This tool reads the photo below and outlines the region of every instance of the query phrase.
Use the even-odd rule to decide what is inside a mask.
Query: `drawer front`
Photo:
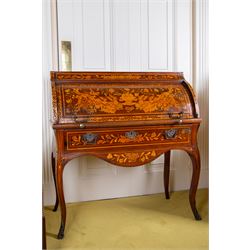
[[[161,143],[162,144],[168,144],[185,143],[189,144],[191,140],[191,126],[170,126],[158,127],[154,129],[142,129],[134,128],[128,129],[106,130],[102,130],[94,129],[96,130],[73,131],[66,132],[65,137],[66,142],[67,150],[76,150],[88,148],[97,148],[126,146],[143,145],[149,145]]]

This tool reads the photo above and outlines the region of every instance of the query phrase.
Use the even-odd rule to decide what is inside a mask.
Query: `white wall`
[[[199,133],[199,143],[201,152],[202,166],[201,177],[199,187],[208,187],[208,161],[207,132],[208,128],[207,109],[208,96],[207,89],[208,83],[207,74],[206,37],[207,13],[206,2],[197,0],[195,5],[191,0],[174,1],[170,0],[91,0],[58,0],[58,25],[59,45],[61,40],[72,41],[72,69],[85,71],[182,71],[189,82],[194,82],[194,87],[197,93],[204,122]],[[68,202],[116,197],[163,192],[163,157],[159,158],[152,163],[145,166],[130,169],[112,166],[104,161],[90,157],[82,157],[72,161],[66,166],[64,175],[65,197]],[[171,190],[189,189],[191,177],[191,161],[184,152],[175,151],[173,155],[171,166]],[[44,112],[44,124],[46,128],[43,135],[46,143],[44,153],[44,188],[45,204],[52,204],[54,199],[54,190],[49,161],[49,155],[51,139],[51,131],[48,127],[48,118],[49,112]],[[49,96],[50,92],[47,81],[44,85],[45,96]],[[50,109],[50,105],[46,101],[44,108]],[[59,66],[61,58],[59,55]]]

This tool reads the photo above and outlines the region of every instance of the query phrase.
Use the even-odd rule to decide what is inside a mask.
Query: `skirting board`
[[[144,195],[151,194],[160,193],[164,192],[163,181],[153,182],[154,183],[153,187],[151,183],[149,183],[150,187],[147,187],[144,184],[139,191],[137,185],[136,192],[133,193],[133,184],[131,187],[131,182],[128,186],[126,183],[122,183],[118,180],[114,180],[114,182],[117,182],[117,189],[112,191],[112,193],[107,193],[100,196],[98,190],[98,186],[95,190],[92,185],[91,192],[86,193],[84,186],[78,183],[75,187],[69,189],[68,190],[66,186],[64,190],[65,192],[65,197],[66,203],[69,203],[85,201],[107,199],[118,198],[132,196]],[[45,206],[54,205],[55,199],[55,191],[54,182],[47,183],[49,184],[44,184],[43,189],[43,201]],[[176,191],[185,190],[189,189],[189,184],[185,183],[183,186],[180,181],[176,181],[174,177],[175,170],[170,170],[170,191]],[[208,181],[209,173],[207,169],[201,169],[199,184],[198,188],[208,188]],[[162,171],[154,174],[160,176],[154,178],[162,178]]]

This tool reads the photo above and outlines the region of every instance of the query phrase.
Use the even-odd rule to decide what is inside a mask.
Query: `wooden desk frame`
[[[186,119],[175,118],[162,121],[144,121],[134,122],[131,126],[128,122],[120,123],[99,123],[106,125],[92,126],[87,123],[78,122],[72,123],[60,123],[57,116],[53,126],[56,138],[57,148],[56,158],[52,153],[52,165],[56,191],[56,202],[53,211],[56,211],[59,204],[61,209],[61,223],[57,238],[61,240],[64,236],[64,231],[66,223],[66,210],[63,187],[63,171],[66,164],[71,160],[77,157],[88,155],[95,156],[117,165],[127,167],[133,167],[143,165],[152,161],[164,153],[164,176],[163,176],[166,199],[169,199],[169,182],[170,160],[171,150],[183,150],[188,153],[192,161],[193,170],[191,183],[189,193],[189,201],[194,216],[196,220],[202,220],[196,208],[196,203],[195,199],[200,173],[200,156],[197,144],[197,133],[201,120],[198,113],[198,106],[193,94],[191,87],[184,81],[183,83],[189,94],[192,104],[193,117]],[[87,143],[82,146],[80,141],[75,148],[71,145],[70,148],[68,142],[73,138],[72,134],[75,133],[81,138],[87,133],[90,137],[95,133],[105,137],[105,133],[110,135],[113,127],[119,126],[120,130],[117,130],[116,136],[126,135],[132,143],[115,145],[107,144],[101,145],[93,144],[93,138],[87,138]],[[129,75],[133,81],[137,75],[152,79],[152,76],[164,76],[165,81],[167,76],[183,78],[182,74],[176,73],[139,73],[116,73],[111,73],[111,78],[118,74],[125,76]],[[108,73],[89,73],[59,72],[67,79],[76,79],[77,76],[88,76],[92,74],[107,77]],[[136,141],[137,135],[144,135],[150,133],[153,135],[157,134],[160,136],[156,140],[142,143]],[[165,140],[167,131],[171,130],[180,131],[180,141],[176,140]],[[55,92],[53,92],[53,107],[58,101]],[[52,89],[53,83],[58,75],[52,71]]]

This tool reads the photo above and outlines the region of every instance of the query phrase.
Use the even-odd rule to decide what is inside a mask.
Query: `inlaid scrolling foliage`
[[[139,134],[134,138],[133,139],[129,138],[122,134],[107,134],[101,135],[99,140],[98,140],[97,144],[107,144],[122,143],[126,143],[133,142],[137,143],[144,142],[148,142],[157,141],[161,139],[164,140],[163,134],[161,133],[149,132],[145,132],[147,133],[143,133]]]
[[[72,135],[70,142],[71,146],[80,146],[85,144],[85,142],[83,141],[81,136],[79,135],[74,135],[73,137]]]
[[[147,132],[146,133],[142,133],[137,135],[134,139],[127,138],[125,135],[121,134],[115,134],[111,133],[100,135],[99,138],[96,143],[98,145],[111,144],[128,143],[132,142],[136,143],[145,142],[149,142],[161,140],[164,140],[164,136],[163,133]],[[82,139],[82,135],[74,135],[71,137],[70,135],[70,146],[76,147],[79,146],[84,145],[87,143]]]
[[[52,90],[52,99],[53,115],[53,121],[56,122],[57,122],[58,116],[57,111],[57,107],[56,109],[57,105],[57,96],[55,84],[53,81],[51,86]]]
[[[183,128],[181,129],[177,129],[177,133],[175,137],[170,139],[165,137],[165,131],[164,129],[153,131],[144,131],[138,132],[136,136],[133,138],[128,138],[124,132],[104,133],[102,133],[98,134],[97,139],[95,145],[119,145],[124,144],[145,143],[164,142],[166,143],[176,141],[181,141],[186,142],[189,140],[190,136],[190,130],[187,128]],[[86,141],[83,140],[83,135],[85,135],[81,133],[77,134],[70,134],[69,132],[68,136],[69,146],[71,148],[77,148],[82,146],[83,147],[87,145]]]
[[[68,88],[64,89],[65,112],[69,114],[75,113],[76,114],[108,114],[137,112],[148,113],[167,111],[171,108],[173,110],[177,112],[181,111],[183,112],[187,112],[188,102],[188,96],[182,88],[171,85],[165,88],[118,88],[120,89],[112,88],[95,89],[75,88]]]
[[[120,165],[121,164],[126,164],[137,163],[142,164],[147,162],[151,160],[157,156],[155,150],[151,150],[153,151],[143,152],[136,152],[118,153],[108,153],[106,159],[112,162],[112,163]]]

